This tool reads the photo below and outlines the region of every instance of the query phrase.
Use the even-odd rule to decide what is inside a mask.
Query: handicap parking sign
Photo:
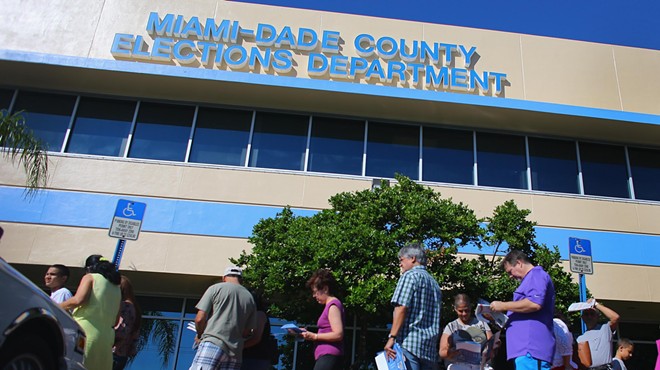
[[[593,267],[592,252],[590,240],[570,237],[569,242],[570,271],[581,274],[593,274]]]
[[[142,203],[123,199],[119,199],[109,232],[109,236],[122,239],[133,240],[137,240],[146,208],[146,203]]]

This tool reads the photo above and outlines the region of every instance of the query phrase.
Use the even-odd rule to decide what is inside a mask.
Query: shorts
[[[222,351],[222,349],[213,343],[206,341],[200,343],[192,363],[189,370],[240,370],[241,366],[241,362],[237,358],[230,356]]]
[[[524,356],[521,356],[514,359],[515,365],[515,370],[551,370],[551,363],[546,361],[540,360],[532,357],[530,353],[528,353]]]

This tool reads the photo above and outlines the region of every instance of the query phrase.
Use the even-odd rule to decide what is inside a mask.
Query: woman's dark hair
[[[329,269],[319,269],[313,273],[312,277],[307,281],[306,286],[311,289],[321,290],[326,287],[328,288],[328,294],[336,296],[337,294],[338,286],[337,282]]]
[[[120,273],[116,270],[115,266],[102,256],[95,254],[88,257],[85,262],[85,268],[87,272],[92,273],[99,273],[110,282],[115,285],[119,285],[121,281],[121,277]]]

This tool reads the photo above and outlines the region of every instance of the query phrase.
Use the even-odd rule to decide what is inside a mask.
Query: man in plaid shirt
[[[396,352],[392,349],[395,342],[399,343],[403,350],[403,354],[406,359],[406,366],[408,370],[437,370],[439,359],[439,347],[441,304],[441,291],[438,283],[427,271],[425,266],[427,261],[425,252],[421,245],[411,244],[401,248],[398,255],[402,274],[399,279],[391,301],[394,307],[393,320],[392,325],[385,349],[389,357],[393,358]]]

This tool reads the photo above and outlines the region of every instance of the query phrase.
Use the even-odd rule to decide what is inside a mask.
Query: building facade
[[[4,1],[7,20],[0,25],[0,108],[26,112],[27,125],[49,145],[50,175],[47,188],[28,200],[24,195],[25,178],[22,169],[0,160],[0,224],[5,230],[0,255],[37,282],[50,263],[80,266],[89,253],[113,254],[117,242],[107,234],[119,198],[147,203],[140,238],[127,244],[121,266],[145,298],[151,320],[165,320],[178,329],[193,317],[196,300],[221,272],[229,259],[251,249],[247,239],[255,223],[289,205],[297,214],[310,215],[327,206],[330,195],[369,188],[374,180],[403,174],[470,206],[482,218],[509,198],[532,212],[540,242],[558,246],[566,260],[570,236],[591,241],[594,274],[586,276],[590,292],[622,314],[621,336],[630,337],[643,348],[660,336],[660,93],[660,51],[408,21],[215,0],[146,2],[142,1]],[[166,368],[187,368],[191,335],[179,330],[176,353]]]

